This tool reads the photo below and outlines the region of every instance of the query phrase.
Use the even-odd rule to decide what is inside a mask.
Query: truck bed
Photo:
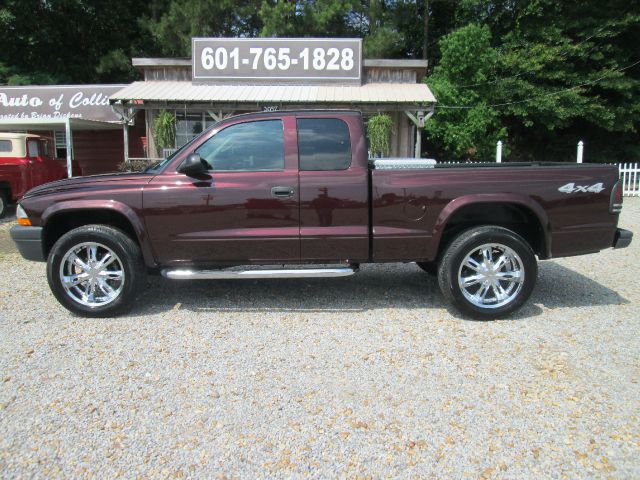
[[[503,220],[501,216],[510,215],[525,229],[540,229],[546,240],[539,253],[541,259],[594,252],[611,246],[618,217],[609,213],[609,196],[618,177],[616,166],[543,162],[435,164],[431,161],[407,159],[389,160],[369,160],[371,187],[372,258],[376,261],[393,261],[405,258],[435,259],[444,229],[453,222],[459,222],[459,230],[480,220],[479,215],[494,217],[493,221]]]

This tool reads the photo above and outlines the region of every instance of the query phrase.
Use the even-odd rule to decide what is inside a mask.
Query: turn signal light
[[[24,226],[31,226],[31,222],[22,206],[19,203],[16,209],[16,215],[18,222],[19,225]]]

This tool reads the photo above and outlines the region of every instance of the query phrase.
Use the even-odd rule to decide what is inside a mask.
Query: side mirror
[[[206,173],[207,169],[199,154],[192,153],[182,163],[177,170],[179,172],[190,176],[202,174]]]

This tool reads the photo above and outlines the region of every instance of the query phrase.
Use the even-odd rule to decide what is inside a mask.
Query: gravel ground
[[[539,283],[528,305],[509,321],[471,322],[445,307],[435,281],[413,265],[365,266],[360,274],[345,279],[174,283],[154,278],[139,305],[129,316],[108,321],[74,318],[55,302],[46,285],[44,264],[22,262],[15,253],[0,252],[0,477],[147,477],[268,478],[302,477],[579,478],[640,478],[640,341],[639,240],[628,249],[540,263]],[[627,199],[620,225],[640,233],[640,199]],[[0,235],[5,235],[10,223],[0,224]]]

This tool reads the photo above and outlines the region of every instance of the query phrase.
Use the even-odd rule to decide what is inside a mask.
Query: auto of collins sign
[[[362,68],[362,39],[326,38],[192,38],[192,78],[195,83],[217,83],[272,84],[276,83],[297,84],[339,83],[344,84],[360,84]]]
[[[122,89],[125,85],[69,85],[67,86],[34,86],[0,87],[0,120],[25,119],[54,119],[77,118],[92,120],[116,122],[120,119],[113,111],[108,102],[109,96]]]

